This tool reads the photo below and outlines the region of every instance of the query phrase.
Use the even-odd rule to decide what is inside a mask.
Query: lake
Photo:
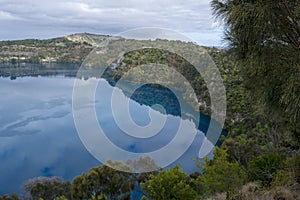
[[[67,180],[71,180],[76,176],[88,171],[92,167],[102,164],[88,152],[80,139],[75,126],[72,110],[72,92],[78,66],[72,64],[54,63],[52,64],[0,64],[0,163],[0,194],[16,192],[21,194],[23,183],[28,179],[40,176],[60,176]],[[98,119],[107,136],[114,144],[127,151],[134,152],[148,152],[163,147],[174,137],[180,122],[187,119],[178,113],[178,102],[169,89],[150,86],[148,85],[141,87],[130,98],[119,88],[115,88],[113,83],[109,79],[90,77],[79,81],[85,82],[94,81],[99,81],[95,96],[95,108]],[[165,117],[166,121],[162,130],[156,135],[146,140],[142,138],[136,138],[123,133],[114,120],[111,107],[111,96],[114,88],[117,92],[119,105],[128,100],[130,113],[134,122],[140,126],[145,126],[150,122],[149,111],[153,111],[155,115]],[[195,163],[191,158],[197,158],[209,121],[209,117],[201,115],[200,125],[195,126],[196,136],[191,145],[182,156],[168,167],[180,164],[187,173],[197,170]],[[160,104],[164,107],[165,113],[155,109],[150,105]],[[180,105],[185,107],[186,112],[195,112],[187,105]]]

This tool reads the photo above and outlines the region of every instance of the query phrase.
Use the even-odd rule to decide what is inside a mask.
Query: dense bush
[[[144,189],[147,194],[147,196],[154,200],[174,200],[189,199],[193,199],[196,197],[196,193],[189,184],[189,178],[188,174],[184,173],[180,167],[176,166],[174,168],[162,171],[156,175],[150,175],[150,179],[143,183],[141,183],[142,188]]]
[[[249,176],[250,180],[255,181],[259,181],[261,182],[263,186],[270,186],[274,176],[276,173],[280,168],[282,164],[282,160],[280,156],[279,155],[274,153],[275,154],[269,154],[263,155],[256,157],[251,161],[250,165]]]
[[[54,199],[57,197],[64,196],[68,198],[72,197],[71,196],[71,190],[70,192],[71,183],[67,181],[64,181],[62,178],[58,177],[54,177],[50,178],[46,177],[38,177],[28,181],[24,184],[24,188],[27,193],[29,194],[30,198],[34,200],[38,200],[42,198],[46,200]]]

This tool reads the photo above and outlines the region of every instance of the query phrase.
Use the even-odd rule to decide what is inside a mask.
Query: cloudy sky
[[[114,35],[120,32],[135,28],[150,27],[168,28],[186,35],[202,45],[215,46],[222,46],[222,27],[213,19],[209,4],[211,0],[80,0],[0,0],[0,40],[8,40],[30,38],[48,38],[66,35],[74,33],[89,32],[89,33]]]

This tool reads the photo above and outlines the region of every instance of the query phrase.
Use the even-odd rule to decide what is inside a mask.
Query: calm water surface
[[[32,72],[36,72],[36,68],[30,72],[14,68],[1,71],[2,75],[0,78],[0,194],[16,192],[22,192],[22,185],[27,180],[39,176],[60,176],[65,179],[70,180],[76,176],[88,171],[92,167],[101,165],[85,148],[80,140],[75,127],[72,112],[72,92],[76,71],[57,69],[40,70],[39,75],[32,76]],[[181,119],[172,108],[167,108],[168,114],[158,113],[162,115],[167,115],[167,120],[164,127],[158,135],[148,140],[134,138],[123,133],[118,127],[114,121],[110,108],[111,96],[114,87],[104,79],[101,79],[97,90],[95,107],[99,121],[110,140],[123,149],[134,152],[143,152],[152,151],[160,148],[165,145],[174,137]],[[146,104],[148,97],[144,95],[144,100],[139,97],[133,97],[130,101],[130,112],[134,121],[141,126],[147,125],[150,121],[149,114],[149,109],[153,109]],[[199,130],[193,143],[186,153],[172,165],[179,164],[188,172],[196,170],[195,163],[191,158],[196,158],[204,136]],[[120,104],[128,98],[126,95],[120,95]],[[202,121],[203,131],[209,121]],[[14,75],[10,75],[9,72],[14,70]],[[137,102],[136,98],[140,98],[140,102]],[[164,102],[163,98],[157,101]],[[58,65],[61,68],[67,67]]]

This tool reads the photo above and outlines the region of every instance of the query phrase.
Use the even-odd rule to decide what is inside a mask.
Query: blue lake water
[[[27,64],[23,66],[6,67],[2,65],[0,81],[0,194],[16,192],[22,192],[22,185],[26,180],[39,176],[60,176],[70,181],[76,176],[88,171],[92,167],[102,165],[86,149],[80,139],[75,127],[72,111],[72,95],[76,72],[76,69],[59,63],[54,66],[38,66],[39,70],[32,64]],[[119,99],[120,104],[126,100],[130,102],[129,110],[134,122],[141,126],[146,126],[150,121],[149,113],[151,109],[150,104],[165,104],[166,113],[155,111],[157,115],[164,115],[167,119],[163,129],[156,136],[146,140],[126,135],[120,130],[113,117],[111,107],[111,94],[115,88],[107,80],[97,78],[99,82],[95,97],[95,109],[99,122],[110,140],[122,149],[133,152],[150,152],[165,146],[174,136],[181,121],[186,120],[177,114],[176,100],[172,98],[166,102],[163,95],[154,98],[159,102],[152,102],[153,94],[158,94],[159,88],[153,88],[152,97],[134,95],[130,98],[125,95],[120,95],[125,92],[118,88],[120,94]],[[205,131],[209,122],[209,118],[201,115],[200,125],[193,143],[188,149],[176,162],[172,163],[169,167],[180,164],[187,173],[197,170],[195,163],[191,158],[196,158],[203,140]],[[151,93],[151,87],[146,87],[147,91]],[[88,82],[96,78],[82,80]]]

